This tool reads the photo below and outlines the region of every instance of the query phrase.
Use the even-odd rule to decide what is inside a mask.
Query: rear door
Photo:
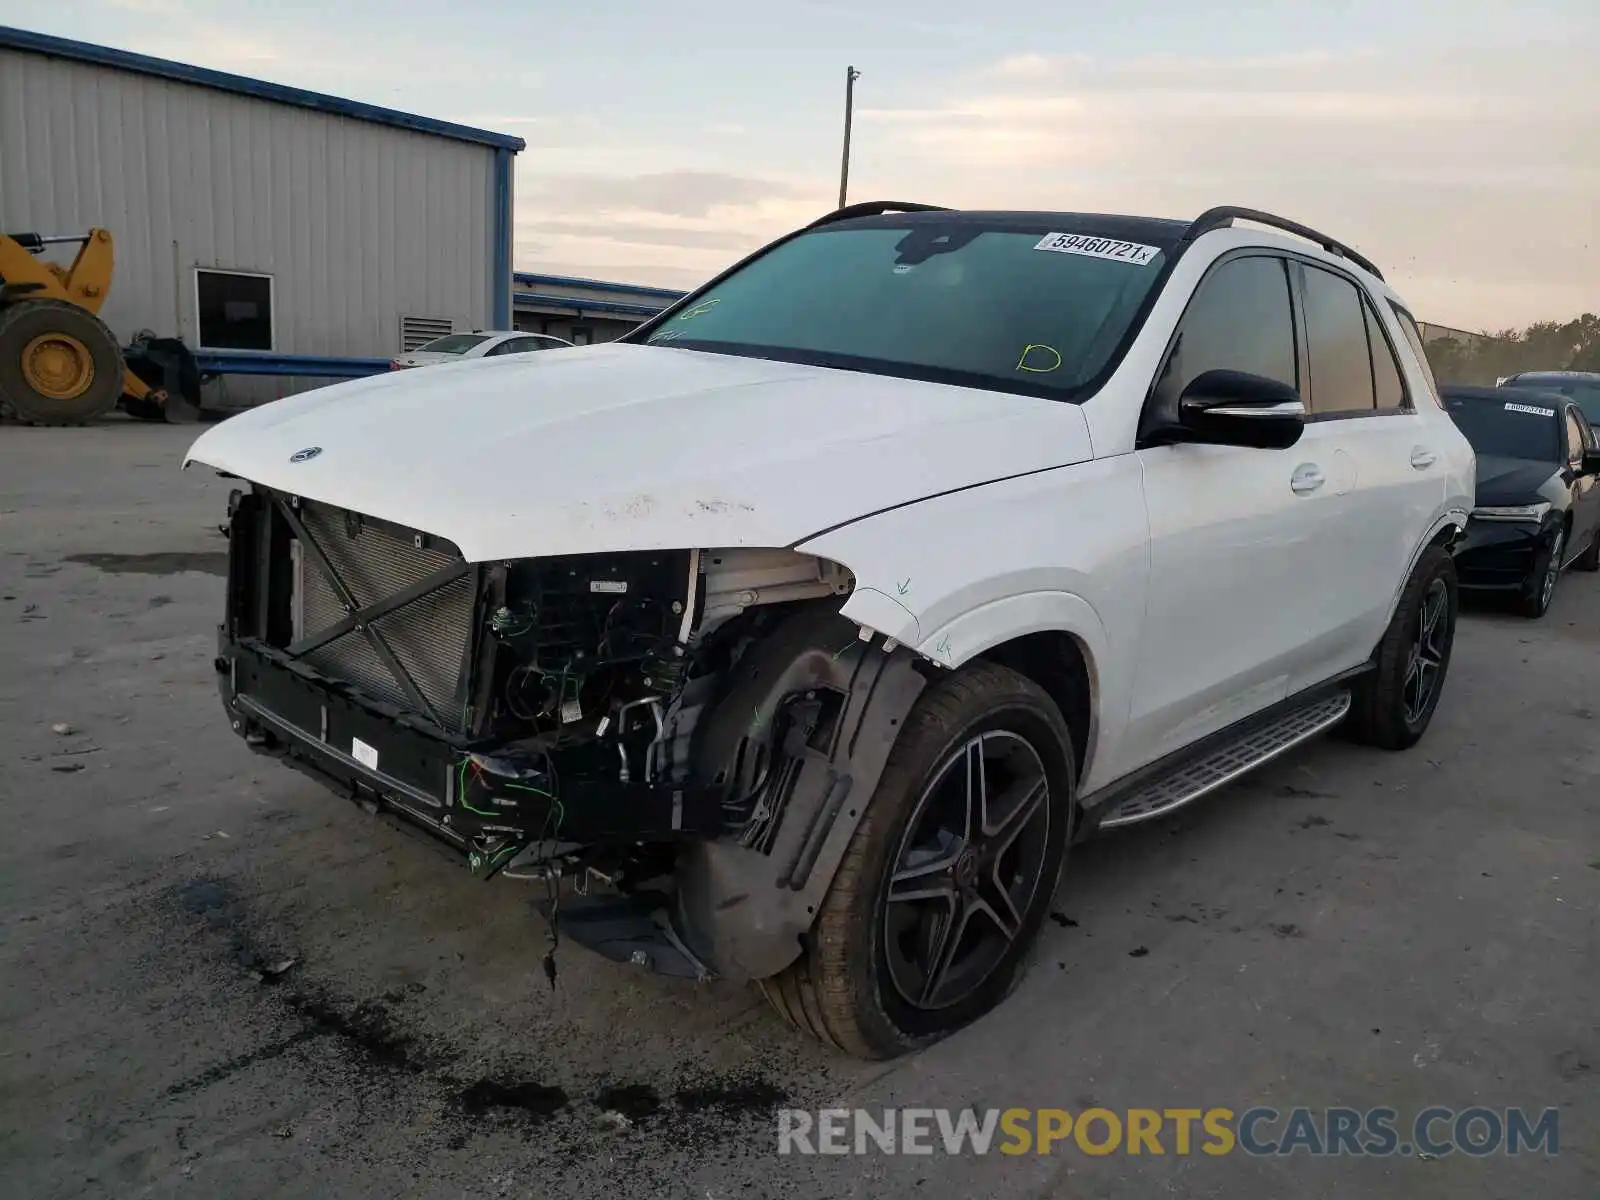
[[[1406,385],[1390,331],[1365,290],[1351,275],[1307,261],[1296,261],[1293,270],[1307,337],[1309,426],[1321,430],[1348,496],[1337,526],[1327,531],[1325,572],[1311,628],[1318,632],[1319,643],[1309,647],[1303,671],[1290,686],[1308,686],[1368,659],[1382,635],[1394,595],[1446,494],[1446,447],[1437,444],[1438,426],[1424,419]]]

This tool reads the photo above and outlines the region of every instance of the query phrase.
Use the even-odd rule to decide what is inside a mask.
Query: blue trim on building
[[[531,286],[545,285],[578,287],[601,291],[661,297],[672,300],[682,299],[688,292],[651,286],[632,285],[621,283],[583,278],[522,272],[518,272],[513,276],[516,283]]]
[[[495,156],[493,186],[493,201],[491,286],[493,290],[491,307],[493,328],[511,329],[512,289],[513,192],[514,180],[511,150],[498,149]]]
[[[664,309],[667,305],[632,304],[614,301],[532,293],[518,290],[513,295],[514,305],[524,308],[557,308],[570,310],[579,315],[587,313],[600,314],[609,314],[641,318],[655,316]]]
[[[386,372],[390,369],[391,360],[386,358],[269,354],[239,351],[202,351],[195,354],[196,365],[202,374],[324,377],[329,378],[355,378]]]
[[[501,151],[520,152],[527,144],[521,138],[393,110],[320,93],[83,42],[46,35],[7,26],[0,26],[0,48],[14,49],[138,73],[377,124],[489,146]]]

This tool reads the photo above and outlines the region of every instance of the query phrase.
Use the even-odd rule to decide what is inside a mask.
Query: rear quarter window
[[[1415,320],[1407,310],[1391,301],[1390,307],[1401,327],[1403,333],[1426,383],[1429,395],[1436,406],[1442,409],[1446,407],[1435,376],[1425,350],[1420,331]]]

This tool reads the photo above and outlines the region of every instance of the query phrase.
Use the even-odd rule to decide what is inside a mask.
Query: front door
[[[1330,615],[1320,601],[1330,563],[1325,548],[1344,521],[1352,475],[1349,462],[1337,455],[1326,427],[1309,425],[1297,445],[1283,450],[1185,444],[1138,449],[1149,523],[1149,597],[1127,735],[1119,750],[1118,775],[1173,752],[1283,699]],[[1189,304],[1150,402],[1152,410],[1175,410],[1177,396],[1193,378],[1212,368],[1243,371],[1299,385],[1299,365],[1286,262],[1279,256],[1247,252],[1214,265]]]

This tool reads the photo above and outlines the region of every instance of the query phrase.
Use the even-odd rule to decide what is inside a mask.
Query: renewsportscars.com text
[[[1251,1108],[1240,1112],[1227,1108],[1103,1109],[939,1109],[935,1108],[778,1110],[778,1154],[1048,1154],[1070,1150],[1089,1155],[1212,1155],[1411,1156],[1557,1154],[1559,1150],[1559,1111],[1557,1110],[1428,1107],[1405,1119],[1392,1108]]]

